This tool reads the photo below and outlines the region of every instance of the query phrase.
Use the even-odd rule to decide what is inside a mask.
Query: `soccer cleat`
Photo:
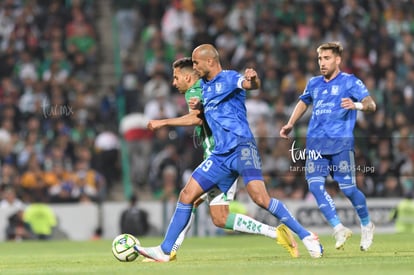
[[[367,251],[371,245],[373,241],[374,234],[375,228],[375,226],[371,221],[370,224],[366,226],[361,226],[361,235],[360,250],[363,251]]]
[[[345,242],[352,236],[352,232],[349,228],[345,227],[343,227],[339,229],[334,231],[333,235],[336,240],[335,248],[338,249],[343,249],[344,247]]]
[[[276,236],[277,234],[276,242],[287,250],[291,256],[291,257],[296,258],[299,256],[299,253],[297,244],[291,232],[286,225],[282,224],[276,228]]]
[[[323,246],[320,244],[319,239],[317,235],[313,233],[310,234],[310,235],[306,237],[302,240],[309,253],[312,258],[321,258],[323,255]]]
[[[147,247],[147,248],[136,245],[135,248],[140,254],[147,258],[151,259],[156,262],[167,262],[176,260],[176,253],[174,252],[170,254],[172,255],[165,254],[162,250],[160,246],[154,247]],[[151,262],[149,259],[147,262]]]

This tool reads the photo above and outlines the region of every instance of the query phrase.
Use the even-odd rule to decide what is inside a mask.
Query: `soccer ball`
[[[132,235],[128,234],[124,233],[126,234],[117,235],[119,236],[115,237],[112,243],[112,252],[116,259],[117,259],[122,262],[130,262],[135,260],[139,255],[138,250],[137,252],[134,248],[135,245],[140,245],[140,243],[138,239]]]

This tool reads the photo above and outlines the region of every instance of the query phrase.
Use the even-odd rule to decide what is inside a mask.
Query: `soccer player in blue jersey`
[[[335,248],[342,249],[347,239],[351,237],[352,231],[341,223],[336,211],[334,201],[325,189],[325,179],[330,174],[339,183],[339,187],[343,193],[351,202],[356,211],[361,223],[361,236],[360,249],[365,252],[372,244],[375,226],[370,219],[365,196],[357,187],[355,174],[354,145],[354,139],[353,132],[356,121],[357,111],[372,112],[376,111],[376,105],[362,81],[353,75],[341,72],[340,67],[343,48],[340,43],[333,42],[320,45],[317,50],[321,75],[310,79],[293,112],[287,124],[280,129],[280,137],[287,138],[295,124],[306,111],[309,105],[313,103],[312,115],[308,125],[306,146],[307,156],[305,173],[310,192],[314,195],[319,208],[328,222],[333,228],[336,241]]]
[[[237,179],[225,194],[216,187],[201,196],[194,204],[194,208],[186,226],[180,234],[174,245],[170,255],[175,254],[184,240],[185,235],[190,227],[194,217],[195,210],[204,200],[208,203],[212,220],[215,225],[222,228],[235,231],[266,236],[274,239],[288,251],[292,257],[298,257],[298,252],[297,245],[290,230],[284,224],[274,227],[260,222],[248,216],[238,213],[230,213],[229,208],[230,201],[233,201],[237,188]],[[167,126],[195,126],[194,137],[198,139],[202,146],[204,151],[204,158],[209,156],[213,150],[215,143],[209,127],[203,119],[201,111],[189,109],[188,114],[179,117],[154,120],[149,121],[147,127],[151,130],[155,130]],[[189,102],[191,98],[199,98],[202,102],[202,91],[199,77],[193,68],[193,63],[190,57],[186,57],[176,60],[173,64],[173,85],[177,88],[179,92],[185,96],[186,102]]]
[[[298,235],[303,242],[311,257],[318,258],[322,257],[323,249],[316,235],[304,228],[291,214],[282,202],[269,196],[264,183],[261,168],[261,161],[255,140],[247,121],[245,104],[246,90],[256,89],[260,87],[260,81],[255,70],[248,68],[243,75],[231,70],[222,70],[218,52],[211,44],[203,44],[194,49],[192,56],[194,68],[201,78],[201,83],[203,98],[203,108],[204,116],[211,130],[216,144],[212,152],[194,171],[186,185],[181,191],[175,212],[172,218],[164,239],[160,246],[154,247],[147,247],[135,246],[139,253],[147,257],[162,262],[169,261],[172,248],[176,239],[186,225],[191,213],[193,204],[200,195],[210,190],[214,187],[218,187],[223,193],[227,192],[237,177],[242,176],[247,191],[254,202],[259,206],[267,210]],[[194,99],[190,106],[196,105],[198,99]]]

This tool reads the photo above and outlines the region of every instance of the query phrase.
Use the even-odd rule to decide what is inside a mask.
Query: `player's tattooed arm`
[[[376,108],[376,105],[374,101],[371,96],[367,96],[360,102],[355,102],[350,98],[342,98],[341,101],[341,107],[346,109],[350,109],[362,111],[367,112],[375,112]]]
[[[363,105],[363,111],[368,112],[375,112],[376,110],[376,104],[372,97],[370,96],[366,96],[361,102]]]

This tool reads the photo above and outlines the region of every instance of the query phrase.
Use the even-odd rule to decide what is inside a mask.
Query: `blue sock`
[[[330,195],[327,192],[325,188],[324,178],[314,178],[308,180],[309,190],[315,198],[318,206],[325,218],[332,227],[334,227],[340,223],[340,220],[337,214],[334,202]]]
[[[178,202],[173,216],[168,227],[165,237],[161,245],[161,249],[168,255],[171,251],[173,246],[179,235],[186,225],[190,217],[193,208],[193,204],[186,204]]]
[[[274,198],[271,198],[269,205],[267,210],[273,214],[276,217],[284,224],[299,236],[300,240],[304,238],[310,234],[291,214],[283,203]]]
[[[346,188],[340,190],[348,197],[355,209],[360,220],[362,226],[365,226],[369,224],[370,220],[370,218],[366,201],[365,195],[355,186],[353,186]]]

